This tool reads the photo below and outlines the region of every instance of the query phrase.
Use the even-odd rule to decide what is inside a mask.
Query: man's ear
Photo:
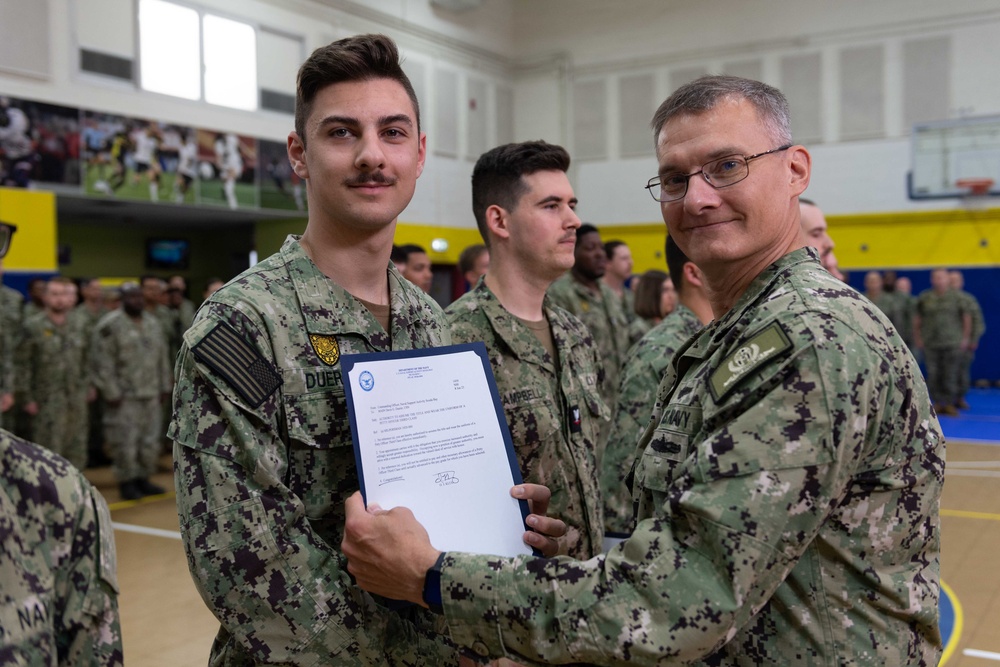
[[[287,153],[290,164],[294,173],[300,178],[304,180],[308,179],[308,169],[306,165],[304,156],[305,150],[304,143],[296,132],[292,131],[288,136],[287,141]]]
[[[789,165],[790,183],[793,195],[797,196],[804,192],[809,185],[811,173],[811,157],[808,151],[802,145],[796,145],[787,150],[791,153]]]
[[[505,239],[510,238],[509,225],[509,217],[506,210],[495,204],[488,207],[485,214],[486,225],[491,235],[498,238]]]
[[[682,268],[685,285],[692,285],[703,289],[705,285],[705,280],[704,275],[701,270],[692,261],[686,261]]]

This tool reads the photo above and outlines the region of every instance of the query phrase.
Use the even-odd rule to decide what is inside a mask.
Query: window
[[[192,100],[203,99],[209,103],[246,110],[255,110],[257,106],[256,34],[253,26],[164,0],[140,0],[139,11],[141,87],[147,90]]]

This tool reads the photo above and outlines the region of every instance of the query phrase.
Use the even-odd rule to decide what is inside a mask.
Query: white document
[[[405,505],[427,530],[432,546],[443,551],[459,551],[506,556],[533,553],[522,540],[528,503],[510,497],[510,487],[522,481],[484,344],[476,343],[432,349],[342,356],[341,361],[360,484],[367,505],[375,503],[385,509]]]

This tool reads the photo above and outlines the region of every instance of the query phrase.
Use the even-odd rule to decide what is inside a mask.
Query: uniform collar
[[[535,336],[518,318],[506,310],[486,284],[481,278],[474,290],[477,301],[495,333],[519,360],[543,366],[553,371],[555,370],[554,361]],[[553,322],[548,296],[543,299],[543,311],[553,332],[553,339],[558,350],[560,346],[556,338],[556,327]]]
[[[280,251],[288,273],[292,280],[307,333],[327,335],[342,334],[353,334],[365,337],[374,348],[385,348],[388,341],[386,333],[371,313],[361,302],[339,285],[322,273],[302,248],[299,235],[288,235]],[[390,262],[387,266],[390,302],[390,321],[403,323],[392,326],[393,348],[397,347],[396,343],[408,342],[416,336],[416,331],[424,328],[425,311],[420,298],[415,292],[417,288],[406,282]]]
[[[736,323],[743,319],[746,312],[759,301],[763,294],[771,294],[773,285],[789,272],[792,267],[803,264],[813,264],[821,270],[818,253],[814,248],[807,246],[786,254],[764,269],[750,284],[731,309],[720,319],[712,321],[705,329],[704,335],[698,337],[685,354],[698,357],[708,354]]]

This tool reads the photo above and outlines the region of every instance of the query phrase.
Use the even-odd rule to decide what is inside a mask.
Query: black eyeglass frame
[[[0,222],[0,259],[6,256],[10,246],[10,243],[14,234],[17,230],[17,226],[13,224],[4,222]]]
[[[704,163],[698,171],[685,175],[684,191],[679,196],[668,199],[659,199],[654,188],[660,188],[662,182],[660,175],[649,179],[645,187],[655,201],[664,203],[681,200],[686,196],[690,179],[701,174],[707,184],[716,189],[720,189],[734,185],[748,178],[750,173],[749,166],[750,161],[755,159],[787,150],[796,144],[787,144],[761,153],[750,155],[733,154],[714,159]],[[741,157],[746,165],[746,173],[739,179],[723,185],[717,185],[704,175],[705,166],[735,157]]]

